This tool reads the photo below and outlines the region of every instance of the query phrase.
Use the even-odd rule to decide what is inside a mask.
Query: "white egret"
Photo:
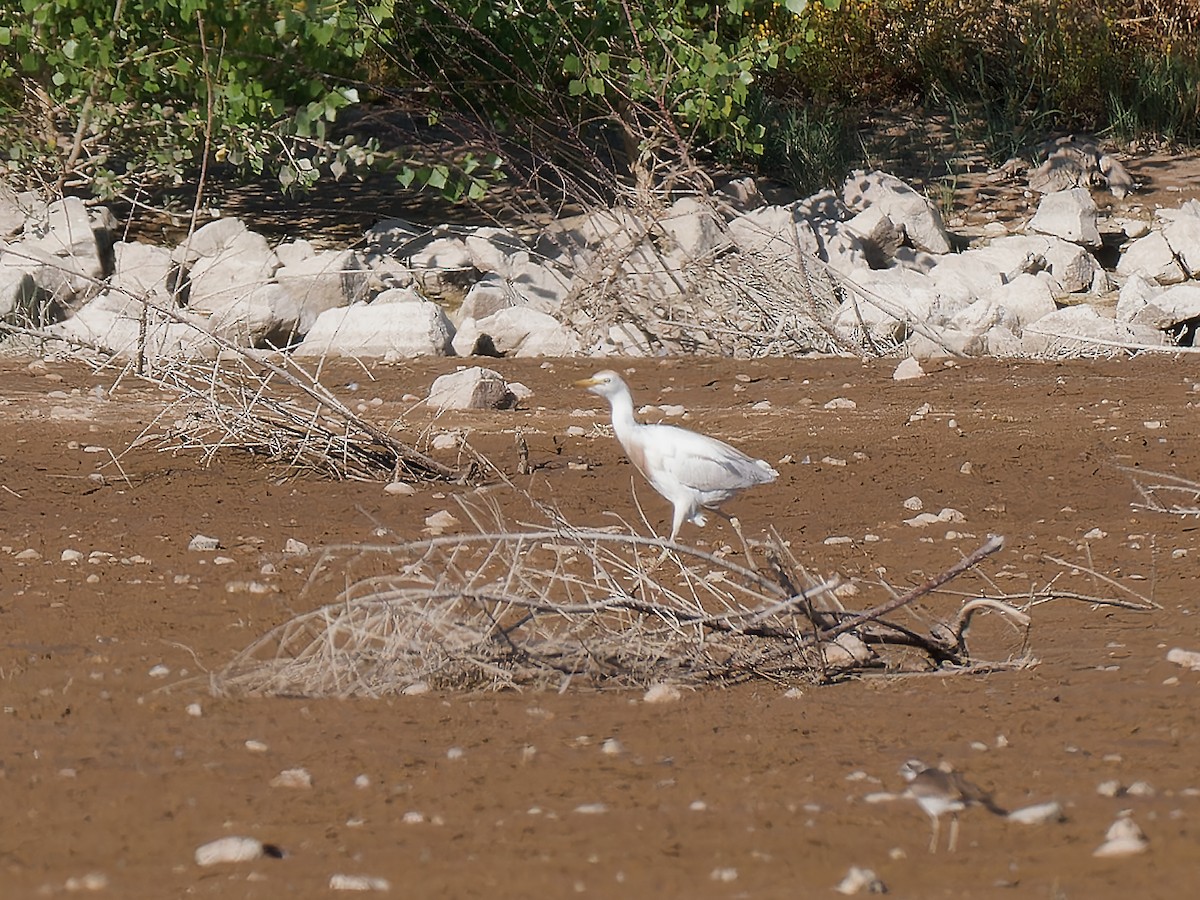
[[[706,522],[704,511],[710,510],[728,519],[741,537],[738,521],[720,511],[719,505],[744,489],[773,482],[779,475],[767,462],[754,458],[719,440],[677,426],[639,423],[634,416],[633,399],[628,387],[616,372],[605,370],[575,384],[609,400],[614,434],[630,460],[655,490],[673,504],[671,540],[675,541],[685,520],[701,526]]]

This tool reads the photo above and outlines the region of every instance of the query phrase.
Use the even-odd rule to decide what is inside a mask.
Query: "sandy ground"
[[[1047,585],[1086,597],[1158,604],[1148,612],[1063,597],[1031,607],[1030,668],[982,675],[870,675],[831,685],[764,683],[686,691],[676,703],[647,705],[639,692],[430,694],[373,700],[214,698],[203,677],[271,627],[330,598],[301,592],[313,561],[281,553],[289,537],[310,545],[419,538],[426,515],[453,507],[458,485],[422,485],[413,497],[385,495],[380,484],[284,478],[260,461],[230,451],[205,468],[195,455],[126,448],[163,407],[159,391],[72,364],[7,362],[0,371],[0,802],[0,895],[22,898],[90,889],[119,898],[327,896],[335,873],[387,879],[394,897],[827,897],[851,865],[872,867],[897,897],[1114,897],[1187,895],[1200,877],[1200,675],[1165,660],[1170,647],[1200,650],[1196,522],[1138,509],[1129,467],[1200,478],[1200,378],[1189,360],[933,365],[927,379],[894,383],[892,362],[817,360],[637,362],[622,365],[639,403],[683,405],[690,424],[776,463],[781,479],[730,504],[750,535],[773,525],[809,569],[860,581],[866,598],[880,599],[879,579],[901,588],[921,583],[997,532],[1007,547],[981,567],[997,590],[1025,596]],[[530,495],[553,501],[580,526],[637,520],[636,500],[656,528],[668,527],[669,511],[594,424],[605,424],[601,401],[569,384],[596,368],[592,361],[496,361],[493,367],[534,390],[518,410],[430,418],[410,402],[454,361],[331,371],[327,383],[401,435],[469,427],[471,442]],[[956,853],[928,853],[929,821],[911,800],[869,804],[867,794],[902,789],[897,767],[910,756],[951,763],[1009,808],[1056,799],[1066,820],[1030,827],[968,809]],[[199,868],[192,855],[201,843],[238,834],[279,845],[285,857]],[[1145,854],[1113,860],[1092,856],[1121,810],[1128,810],[1150,840]],[[973,637],[1000,656],[1020,650],[1021,639],[995,617],[984,617]],[[918,528],[904,524],[914,495],[930,510],[959,509],[966,522]],[[911,611],[916,623],[952,617],[962,598],[939,594]],[[720,520],[681,536],[710,550],[734,540]],[[276,774],[299,767],[312,774],[311,789],[271,787]],[[533,475],[518,476],[513,430],[525,433]],[[1096,791],[1104,781],[1148,785],[1113,797]],[[187,550],[198,533],[221,539],[217,552]],[[266,595],[237,590],[249,579],[270,585]],[[855,408],[825,408],[835,398],[854,400]]]

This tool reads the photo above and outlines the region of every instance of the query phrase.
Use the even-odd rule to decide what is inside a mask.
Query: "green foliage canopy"
[[[323,162],[342,170],[366,159],[370,150],[350,143],[335,147],[327,143],[328,129],[340,110],[358,100],[351,77],[374,35],[372,24],[389,15],[388,5],[366,6],[356,0],[258,0],[249,4],[223,0],[0,0],[0,112],[9,123],[0,137],[0,164],[31,181],[88,186],[101,197],[141,184],[178,183],[194,174],[206,146],[218,160],[226,160],[254,171],[277,170],[284,185],[310,183]]]

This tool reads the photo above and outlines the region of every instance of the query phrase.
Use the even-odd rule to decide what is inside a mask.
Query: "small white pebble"
[[[903,501],[903,507],[908,510],[916,512],[921,511],[924,507],[923,501],[917,496],[912,496]]]
[[[207,866],[223,863],[245,862],[260,858],[263,854],[263,844],[259,840],[248,837],[227,836],[202,845],[195,850],[194,857],[197,864],[201,866]]]
[[[369,788],[371,784],[371,780],[369,776],[365,774],[359,774],[354,780],[354,784],[356,788],[361,789]]]
[[[1186,650],[1178,647],[1170,649],[1166,656],[1167,661],[1195,671],[1200,671],[1200,652]]]
[[[1118,780],[1112,779],[1101,782],[1096,789],[1098,795],[1105,797],[1112,798],[1117,796],[1121,791],[1121,785]]]
[[[1098,527],[1094,527],[1083,535],[1084,540],[1092,540],[1101,539],[1107,537],[1107,533]]]
[[[618,755],[625,751],[619,739],[613,738],[608,738],[601,744],[601,752],[607,755]]]
[[[292,538],[288,538],[285,542],[283,549],[283,553],[289,555],[304,555],[309,553],[309,545],[302,541]]]
[[[689,810],[697,812],[707,811],[708,807],[705,801],[701,800],[694,800],[689,806]]]
[[[824,539],[823,544],[831,546],[837,545],[852,544],[853,542],[853,538],[848,536],[831,536]]]
[[[68,563],[78,563],[84,559],[84,555],[81,551],[73,549],[66,549],[61,552],[60,561]]]
[[[963,463],[960,467],[959,472],[964,475],[969,475],[973,474],[973,467],[972,462],[968,461]]]
[[[220,543],[219,539],[201,534],[197,534],[189,541],[188,548],[189,551],[199,552],[214,551],[220,548]]]
[[[402,822],[409,825],[422,824],[427,820],[424,814],[418,811],[407,811],[402,818]]]
[[[391,885],[387,878],[359,875],[335,874],[330,877],[329,886],[330,890],[347,891],[357,891],[361,892],[370,891],[383,892],[390,891]]]
[[[1063,817],[1063,810],[1059,803],[1051,801],[1014,810],[1009,813],[1006,818],[1011,821],[1021,824],[1036,825],[1056,821],[1060,821]]]
[[[1142,798],[1153,798],[1156,794],[1155,789],[1147,782],[1142,779],[1131,784],[1127,787],[1125,792],[1127,795]]]
[[[312,776],[305,768],[284,769],[269,782],[270,786],[276,788],[301,789],[310,789],[312,785]]]
[[[162,664],[158,664],[151,668],[148,672],[149,677],[154,678],[163,678],[168,676],[171,670],[166,666]]]
[[[268,745],[262,741],[252,739],[244,741],[244,746],[248,751],[258,753],[265,753],[268,749]]]
[[[873,870],[863,867],[851,866],[846,876],[833,888],[839,893],[849,896],[861,893],[874,894],[881,894],[886,893],[887,889]]]
[[[446,754],[447,759],[455,761],[463,759],[465,756],[465,752],[462,747],[457,746],[453,746],[448,749]]]
[[[738,876],[738,870],[733,867],[717,867],[710,874],[710,880],[728,883],[737,880]]]
[[[186,707],[186,714],[192,717],[202,717],[203,711],[201,704],[196,702],[193,702]]]
[[[406,482],[394,481],[387,484],[384,488],[384,492],[390,495],[399,496],[413,496],[416,492],[415,488]]]
[[[892,375],[893,380],[898,382],[925,377],[926,375],[919,361],[913,357],[907,357],[898,364]]]
[[[78,877],[72,876],[65,880],[64,888],[68,893],[85,892],[96,892],[107,889],[109,885],[109,879],[104,873],[92,872]]]
[[[678,701],[682,696],[679,688],[674,685],[660,682],[653,685],[646,691],[643,697],[643,702],[648,703],[665,703]]]
[[[602,802],[582,804],[575,808],[574,812],[585,815],[596,815],[608,812],[608,807]]]
[[[824,408],[830,410],[846,409],[850,410],[858,408],[856,402],[847,398],[839,397],[831,400],[824,404]]]

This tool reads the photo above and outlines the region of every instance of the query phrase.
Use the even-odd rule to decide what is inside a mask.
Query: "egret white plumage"
[[[633,398],[628,387],[617,373],[606,369],[575,384],[609,400],[614,434],[630,460],[656,491],[673,504],[671,540],[675,540],[683,523],[689,521],[701,526],[705,524],[705,509],[729,518],[740,535],[737,521],[721,512],[718,506],[746,488],[773,482],[779,473],[763,460],[754,458],[719,440],[687,429],[669,425],[639,423],[634,416]]]

